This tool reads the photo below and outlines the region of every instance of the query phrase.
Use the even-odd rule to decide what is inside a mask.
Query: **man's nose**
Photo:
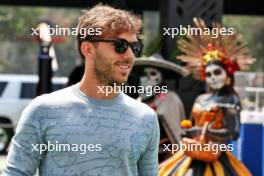
[[[130,59],[134,59],[135,57],[135,56],[130,46],[129,46],[125,53],[124,54],[124,58]]]

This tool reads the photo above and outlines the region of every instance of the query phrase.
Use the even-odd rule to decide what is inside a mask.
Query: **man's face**
[[[95,55],[93,65],[95,75],[100,84],[101,83],[109,85],[113,85],[113,83],[117,83],[115,84],[120,85],[123,83],[127,82],[129,74],[130,74],[134,61],[135,56],[134,55],[130,47],[126,50],[126,52],[121,54],[116,52],[115,49],[114,43],[110,42],[98,42],[95,46]],[[136,34],[127,33],[123,33],[119,35],[112,37],[105,37],[108,38],[118,38],[125,39],[129,42],[133,42],[137,41]]]

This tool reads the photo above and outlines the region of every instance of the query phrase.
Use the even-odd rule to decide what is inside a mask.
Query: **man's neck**
[[[87,73],[87,74],[85,73],[80,83],[80,90],[86,95],[95,99],[112,99],[118,96],[118,92],[113,92],[115,91],[110,92],[106,92],[105,87],[106,89],[106,84],[99,83],[99,81],[94,77],[93,77]],[[85,76],[88,75],[90,76]]]

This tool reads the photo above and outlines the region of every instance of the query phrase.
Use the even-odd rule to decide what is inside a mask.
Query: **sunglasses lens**
[[[141,54],[143,48],[143,44],[140,42],[135,42],[131,44],[131,48],[135,56],[135,57],[139,57]]]
[[[125,52],[127,49],[129,45],[127,41],[125,40],[119,39],[115,41],[114,46],[115,44],[115,49],[117,53],[125,53]]]
[[[123,39],[117,39],[114,44],[115,45],[115,49],[117,53],[121,53],[119,54],[125,53],[129,46],[129,44],[131,48],[133,53],[136,56],[134,57],[139,57],[141,55],[142,47],[143,49],[143,44],[141,42],[137,42],[129,43],[127,40]]]

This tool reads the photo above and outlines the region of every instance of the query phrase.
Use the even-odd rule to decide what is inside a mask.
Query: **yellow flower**
[[[212,50],[214,51],[209,51],[202,57],[204,58],[202,58],[205,65],[209,63],[211,61],[218,60],[222,60],[223,56],[224,56],[223,53],[217,50]]]

